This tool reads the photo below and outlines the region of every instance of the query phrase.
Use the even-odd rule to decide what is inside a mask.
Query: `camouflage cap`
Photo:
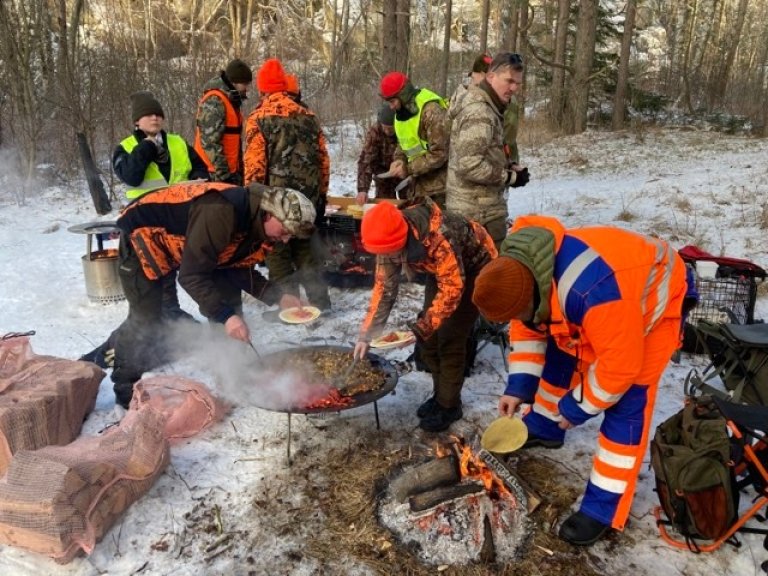
[[[263,210],[268,212],[278,219],[291,234],[299,238],[309,238],[314,230],[314,224],[316,213],[314,204],[303,194],[294,190],[278,187],[264,187],[260,205]]]

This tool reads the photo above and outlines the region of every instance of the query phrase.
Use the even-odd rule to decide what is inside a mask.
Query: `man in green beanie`
[[[375,183],[376,198],[396,198],[395,187],[400,181],[396,178],[373,178],[379,174],[386,173],[391,165],[395,151],[398,145],[393,126],[395,113],[385,102],[380,108],[377,116],[377,120],[367,131],[357,165],[357,204],[362,205],[367,202],[371,181]]]

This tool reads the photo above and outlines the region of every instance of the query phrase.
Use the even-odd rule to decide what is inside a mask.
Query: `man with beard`
[[[381,79],[379,92],[381,96],[395,112],[394,126],[399,146],[396,150],[389,171],[396,178],[404,179],[410,176],[412,180],[411,190],[405,195],[409,197],[429,196],[440,205],[445,205],[445,184],[449,144],[449,129],[447,123],[447,106],[443,98],[428,89],[415,87],[404,73],[393,71],[388,73]]]
[[[524,186],[529,180],[528,170],[515,162],[504,138],[504,114],[509,101],[519,88],[522,81],[523,65],[521,57],[513,53],[501,53],[496,56],[489,65],[486,77],[479,84],[469,86],[459,106],[451,106],[451,143],[446,186],[446,205],[448,209],[480,222],[488,230],[498,248],[506,233],[508,212],[505,192],[508,186],[515,187]]]

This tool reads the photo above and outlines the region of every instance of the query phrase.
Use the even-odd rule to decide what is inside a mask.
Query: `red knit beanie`
[[[266,60],[258,72],[256,84],[259,92],[267,94],[284,91],[286,90],[286,77],[284,69],[280,61],[275,58]]]
[[[364,214],[361,225],[361,238],[365,250],[373,254],[384,254],[399,251],[405,246],[408,230],[408,226],[404,217],[400,210],[391,203],[387,202],[380,202]]]
[[[499,256],[482,268],[476,279],[472,299],[482,315],[488,320],[494,322],[506,322],[518,316],[533,302],[535,281],[532,273],[525,265],[513,258],[506,256]]]
[[[389,99],[397,97],[400,92],[408,82],[408,78],[404,73],[393,71],[388,73],[381,79],[380,86],[380,96],[384,99]]]

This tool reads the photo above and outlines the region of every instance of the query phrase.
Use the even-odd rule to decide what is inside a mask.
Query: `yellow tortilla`
[[[513,452],[518,449],[524,444],[528,437],[528,430],[522,420],[514,417],[503,416],[493,421],[487,428],[483,434],[481,440],[481,446],[487,451],[496,453],[505,454]]]

